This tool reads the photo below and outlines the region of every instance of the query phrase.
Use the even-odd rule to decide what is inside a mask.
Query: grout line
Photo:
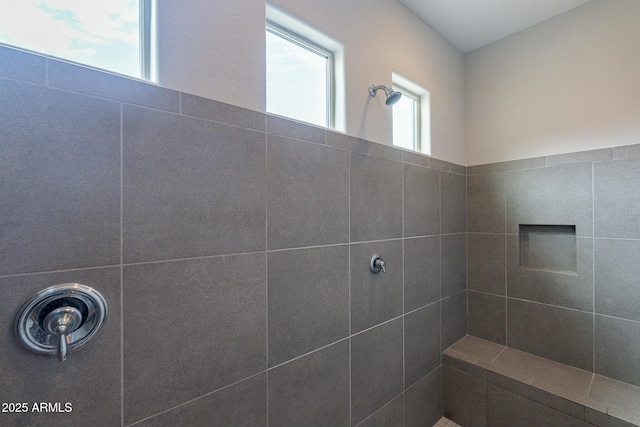
[[[542,305],[557,308],[562,309],[588,314],[592,314],[592,312],[574,308],[563,306],[552,304],[540,302],[532,300],[528,300],[523,298],[511,297],[507,296],[508,299],[530,303],[538,305]]]
[[[376,328],[392,322],[400,319],[404,317],[405,316],[401,314],[385,321],[372,326],[352,334],[350,337],[351,338],[355,337],[359,335],[363,334]]]
[[[469,268],[468,269],[469,262],[469,240],[468,223],[469,225],[468,216],[468,183],[468,179],[469,178],[465,177],[465,189],[464,193],[465,199],[465,260],[465,286],[464,290],[466,291],[466,313],[465,322],[466,326],[465,330],[465,334],[468,335],[469,329],[469,299],[468,286]]]
[[[475,235],[494,236],[504,236],[507,234],[503,232],[483,232],[469,231],[465,233],[469,235]]]
[[[125,263],[122,265],[129,266],[134,266],[156,264],[165,263],[182,262],[187,261],[209,259],[229,257],[254,255],[267,253],[265,250],[259,250],[255,251],[245,252],[226,254],[214,255],[206,255],[193,257],[181,258],[167,259],[147,261]]]
[[[429,238],[440,237],[440,234],[429,234],[431,235],[426,235],[410,236],[404,237],[403,240],[413,240]],[[455,233],[458,234],[463,234],[461,233]]]
[[[42,271],[22,273],[14,274],[0,275],[0,279],[25,277],[32,276],[53,274],[75,272],[89,270],[93,270],[109,268],[117,268],[122,264],[116,263],[116,264],[97,266],[60,270]]]
[[[589,397],[593,383],[595,379],[595,372],[592,372],[592,376],[587,392],[587,398],[589,398]]]
[[[185,406],[192,403],[214,394],[222,391],[226,389],[237,385],[243,382],[254,378],[266,372],[265,371],[261,371],[241,379],[232,383],[219,388],[189,400],[167,409],[153,414],[153,415],[147,417],[136,421],[127,426],[134,426],[141,423],[156,417],[174,410],[180,407]]]
[[[508,285],[508,249],[509,249],[507,232],[508,224],[508,211],[507,207],[508,203],[507,196],[507,173],[504,173],[504,230],[505,234],[504,239],[504,251],[505,249],[504,260],[505,265],[504,274],[504,294],[505,298],[504,302],[505,318],[504,328],[505,340],[505,345],[508,345]]]
[[[440,303],[440,300],[437,300],[430,303],[412,310],[405,313],[404,312],[404,316],[407,316],[412,314],[418,311],[422,310]]]
[[[404,418],[404,396],[406,391],[416,386],[419,382],[423,380],[441,368],[439,364],[438,366],[419,379],[409,387],[393,397],[386,403],[374,412],[359,422],[355,427],[362,425],[366,421],[381,411],[389,405],[395,400],[402,397],[403,401],[402,408],[403,406],[403,420]]]
[[[623,318],[605,314],[595,313],[594,312],[594,316],[606,317],[606,318],[618,320],[635,323],[640,325],[640,320],[638,320]]]
[[[402,313],[403,317],[402,324],[402,371],[403,393],[406,387],[406,352],[405,329],[405,322],[406,318],[405,307],[405,243],[404,237],[405,233],[405,168],[403,164],[401,168],[401,191],[402,227],[402,234],[403,238],[401,242],[401,269],[402,305]],[[403,406],[403,413],[404,411],[404,404]]]
[[[438,299],[439,307],[440,326],[439,329],[439,343],[440,361],[442,364],[443,356],[443,332],[444,327],[442,304],[442,292],[443,282],[442,277],[443,265],[442,258],[443,260],[442,247],[442,183],[441,174],[438,172],[438,186],[439,218],[438,217],[439,236],[439,301]]]
[[[124,265],[124,202],[124,197],[123,193],[124,189],[124,128],[123,106],[120,103],[120,190],[120,266],[119,268],[120,272],[120,383],[121,425],[124,426],[125,391],[124,388]]]
[[[491,364],[499,358],[499,356],[503,354],[503,352],[505,352],[508,347],[508,346],[505,345],[503,349],[501,350],[499,354],[494,357],[489,364]]]
[[[265,401],[266,401],[266,409],[265,413],[266,417],[266,427],[269,427],[269,373],[268,369],[264,371],[265,373],[266,397]]]
[[[313,354],[340,343],[346,340],[350,340],[351,336],[347,336],[338,340],[314,349],[310,351],[285,361],[273,366],[266,369],[267,372],[281,367],[285,365]],[[384,322],[387,323],[389,322]],[[376,325],[379,326],[381,325]]]
[[[592,290],[592,370],[595,374],[596,368],[596,318],[595,295],[595,238],[592,242],[591,260],[592,264],[592,276],[591,280]],[[595,237],[595,166],[592,162],[592,176],[591,189],[592,203],[591,207],[592,223],[592,236]]]
[[[593,240],[607,240],[626,241],[640,241],[640,239],[636,238],[629,238],[611,237],[592,237]],[[585,238],[591,238],[589,237],[582,237]]]
[[[403,390],[402,397],[402,426],[405,426],[406,424],[406,409],[405,411],[406,405],[406,392],[407,391]]]
[[[349,242],[348,251],[348,325],[349,343],[348,341],[349,349],[349,425],[351,426],[353,422],[352,399],[352,390],[353,386],[352,381],[352,342],[351,338],[352,332],[351,308],[352,304],[351,299],[351,289],[352,285],[351,278],[351,205],[351,156],[349,153],[348,160],[348,189],[347,187],[348,195],[348,238]]]
[[[266,380],[266,413],[267,427],[269,424],[269,380],[268,376],[269,360],[269,278],[268,274],[269,270],[268,258],[268,232],[269,228],[268,217],[268,191],[269,187],[268,170],[268,137],[265,133],[265,160],[265,213],[265,292],[265,358]]]
[[[288,248],[276,249],[268,249],[267,252],[271,253],[284,252],[300,250],[312,249],[325,248],[343,246],[351,244],[347,240],[346,242],[334,243],[322,245],[310,246],[305,246]],[[399,240],[397,239],[389,239],[392,240]],[[357,243],[362,243],[361,241]]]
[[[256,250],[254,251],[227,253],[223,254],[207,255],[179,258],[174,258],[154,260],[130,262],[126,262],[122,261],[122,265],[129,266],[143,265],[170,262],[177,262],[203,259],[261,254],[266,250]],[[9,278],[56,273],[62,273],[97,269],[117,267],[121,262],[112,264],[55,270],[35,271],[21,273],[0,275],[0,278]],[[332,247],[348,245],[375,243],[403,240],[402,236],[388,239],[381,240],[350,242],[345,242],[314,246],[308,246],[279,249],[270,249],[265,252],[279,252],[309,249]],[[411,237],[406,239],[414,239],[466,234],[462,233],[452,233],[440,235],[428,235]],[[640,240],[640,239],[628,239],[631,240]]]

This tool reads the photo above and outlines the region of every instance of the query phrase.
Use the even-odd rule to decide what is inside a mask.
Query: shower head
[[[392,105],[399,101],[402,95],[400,92],[394,90],[387,87],[383,85],[375,86],[372,83],[369,87],[369,94],[375,98],[377,90],[382,89],[386,93],[386,98],[385,105]]]

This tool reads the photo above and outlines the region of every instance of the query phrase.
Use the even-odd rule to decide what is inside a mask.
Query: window
[[[152,79],[151,66],[151,40],[152,0],[120,0],[98,1],[76,0],[0,0],[0,42],[22,48],[134,77]]]
[[[326,127],[334,127],[333,52],[305,38],[271,22],[267,22],[266,35],[266,80],[267,84],[266,103],[267,112]]]
[[[394,104],[392,108],[393,120],[393,144],[400,147],[416,151],[420,151],[419,143],[420,105],[418,96],[398,86],[393,85],[393,89],[402,93],[402,96],[398,102]]]
[[[400,147],[420,152],[427,154],[431,154],[430,139],[430,92],[405,78],[394,73],[392,77],[393,85],[393,89],[402,93],[402,97],[392,108],[393,132],[393,144]]]

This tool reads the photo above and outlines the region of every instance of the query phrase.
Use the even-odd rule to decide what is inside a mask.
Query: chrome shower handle
[[[375,274],[379,273],[381,271],[384,273],[386,273],[385,263],[381,256],[377,254],[373,255],[373,256],[370,261],[370,271]]]
[[[58,359],[61,361],[65,361],[67,357],[67,346],[66,339],[67,335],[64,332],[59,335],[58,352]]]
[[[68,349],[67,344],[67,335],[70,334],[79,328],[83,322],[83,317],[81,312],[77,308],[70,306],[63,306],[55,309],[47,314],[43,322],[45,331],[51,334],[58,336],[57,354],[60,361],[66,361]]]
[[[56,355],[60,361],[65,361],[67,355],[82,348],[97,335],[106,320],[108,311],[106,302],[102,295],[93,288],[77,283],[65,283],[46,288],[35,295],[18,310],[14,319],[14,333],[19,343],[26,349],[36,354],[52,356]]]

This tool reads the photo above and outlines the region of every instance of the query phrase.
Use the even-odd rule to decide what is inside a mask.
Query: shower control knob
[[[60,361],[65,361],[67,357],[67,336],[79,328],[82,324],[82,314],[76,307],[64,306],[55,309],[47,314],[43,322],[44,330],[50,334],[58,336],[57,356]]]
[[[89,343],[98,334],[106,320],[108,311],[106,302],[102,295],[93,288],[77,283],[65,283],[52,286],[40,291],[24,304],[18,311],[14,319],[14,332],[18,341],[25,349],[37,354],[47,356],[56,356],[62,363],[67,359],[67,355],[79,350]]]
[[[381,271],[384,273],[386,273],[385,263],[381,257],[380,255],[376,254],[371,258],[370,263],[370,269],[372,273],[377,274]]]

